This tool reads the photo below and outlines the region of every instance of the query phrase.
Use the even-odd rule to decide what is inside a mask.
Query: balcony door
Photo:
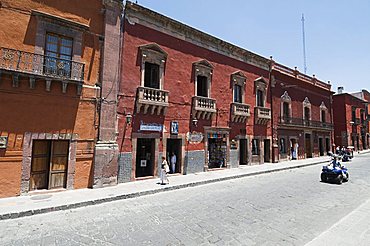
[[[150,88],[156,89],[160,89],[160,73],[159,75],[160,70],[160,66],[156,64],[148,62],[145,62],[145,69],[144,86]]]
[[[71,67],[73,39],[59,35],[51,33],[47,33],[46,37],[44,65],[44,73],[57,76],[71,78]]]
[[[67,171],[69,151],[69,141],[61,141],[39,140],[35,140],[33,143],[31,170],[30,187],[30,191],[34,190],[45,189],[65,188],[66,184]]]
[[[197,96],[206,97],[208,97],[208,78],[206,76],[198,75],[197,78]]]

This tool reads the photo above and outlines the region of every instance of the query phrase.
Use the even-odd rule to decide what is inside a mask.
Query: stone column
[[[118,0],[102,0],[105,8],[105,20],[104,24],[105,28],[104,35],[104,46],[102,55],[101,80],[101,96],[100,119],[98,140],[95,147],[94,176],[93,188],[95,188],[117,184],[118,164],[118,145],[116,141],[116,135],[117,113],[116,109],[117,103],[117,94],[119,81],[120,63],[119,55],[121,51],[120,42],[121,20],[122,7],[122,2]]]

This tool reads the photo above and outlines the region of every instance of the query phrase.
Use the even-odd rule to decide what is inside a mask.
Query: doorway
[[[42,189],[50,189],[65,188],[66,186],[67,173],[69,150],[69,141],[62,141],[40,140],[34,140],[32,150],[31,170],[30,181],[30,185],[29,189],[30,191]]]
[[[181,139],[167,139],[167,144],[166,157],[170,166],[170,172],[173,173],[181,173],[181,165],[182,161],[181,159],[182,155],[181,151],[182,143],[181,145],[182,141]]]
[[[227,145],[226,141],[223,140],[223,138],[208,138],[208,157],[209,155],[208,162],[208,168],[212,169],[213,168],[219,168],[226,167],[226,157],[227,157],[226,153],[227,149]]]
[[[326,140],[326,145],[325,143],[326,147],[326,153],[329,153],[331,151],[330,140],[329,138],[324,139]]]
[[[320,156],[324,156],[324,145],[323,138],[319,138],[319,154]]]
[[[155,139],[147,138],[149,139],[143,138],[138,138],[137,141],[136,165],[135,177],[137,178],[139,177],[154,176],[153,172],[154,172],[155,149]]]
[[[265,139],[264,142],[264,162],[270,162],[270,141],[269,139]]]
[[[312,158],[312,153],[311,138],[311,134],[306,133],[305,136],[305,148],[306,158]]]
[[[292,138],[291,140],[290,138],[290,149],[291,159],[293,160],[297,160],[298,158],[298,146],[297,139]]]
[[[247,165],[248,163],[248,140],[246,139],[240,139],[239,142],[240,143],[239,148],[239,164],[242,165]]]

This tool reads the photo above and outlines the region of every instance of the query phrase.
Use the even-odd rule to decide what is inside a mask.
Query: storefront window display
[[[209,134],[208,139],[208,167],[211,168],[219,168],[226,167],[227,150],[227,146],[226,137],[222,134]]]

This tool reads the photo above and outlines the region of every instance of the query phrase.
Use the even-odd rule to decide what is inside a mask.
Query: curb
[[[182,189],[190,187],[194,187],[202,185],[224,181],[251,176],[255,176],[270,173],[282,171],[316,165],[321,164],[328,161],[318,161],[311,163],[307,164],[303,164],[295,166],[278,168],[270,170],[259,171],[255,172],[242,174],[219,178],[201,181],[197,181],[185,184],[167,187],[160,189],[156,189],[145,191],[137,192],[111,197],[104,198],[88,201],[79,202],[70,204],[61,205],[53,207],[48,208],[44,208],[11,213],[1,214],[0,217],[0,221],[3,220],[14,219],[23,217],[52,212],[72,209],[95,205],[115,201],[122,200],[164,192],[169,191]]]

